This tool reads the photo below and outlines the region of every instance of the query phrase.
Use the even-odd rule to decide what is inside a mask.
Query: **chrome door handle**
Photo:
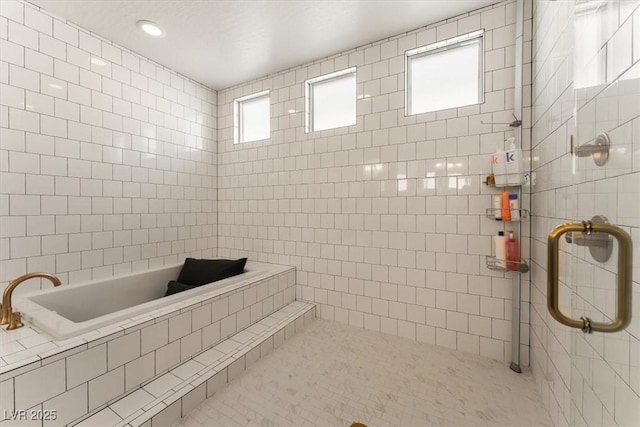
[[[547,272],[547,307],[552,317],[563,325],[581,329],[585,332],[615,332],[623,330],[630,323],[632,310],[632,240],[628,233],[616,226],[608,224],[596,224],[589,221],[583,221],[579,223],[566,223],[558,226],[548,235]],[[572,232],[579,232],[589,235],[595,232],[609,234],[616,238],[619,244],[618,252],[618,273],[616,303],[616,311],[614,320],[610,323],[595,322],[586,317],[575,319],[569,317],[562,313],[559,308],[559,242],[562,235]]]
[[[574,146],[573,135],[570,138],[570,152],[578,157],[592,157],[594,162],[598,166],[603,166],[607,161],[609,157],[610,146],[611,144],[609,135],[605,132],[600,133],[592,144],[584,144],[580,146]]]

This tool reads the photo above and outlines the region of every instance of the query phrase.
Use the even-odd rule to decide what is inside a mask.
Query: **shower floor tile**
[[[227,386],[192,411],[178,426],[186,427],[227,426],[348,426],[357,421],[369,426],[492,425],[551,426],[550,419],[530,373],[517,374],[508,369],[507,364],[477,356],[323,320],[317,318],[313,323],[241,374]]]

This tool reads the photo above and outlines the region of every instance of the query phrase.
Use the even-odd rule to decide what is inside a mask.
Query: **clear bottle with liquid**
[[[494,247],[495,257],[500,267],[506,267],[506,238],[503,231],[499,231],[497,236],[494,236]]]
[[[518,241],[515,239],[514,234],[512,230],[508,230],[508,237],[506,241],[505,247],[506,257],[506,264],[507,270],[512,271],[518,271],[520,264],[520,254]]]

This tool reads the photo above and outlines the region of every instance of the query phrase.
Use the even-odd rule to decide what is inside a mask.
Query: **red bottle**
[[[517,241],[514,237],[512,230],[508,230],[508,238],[506,242],[506,260],[507,270],[512,271],[519,271],[520,257],[519,246]]]

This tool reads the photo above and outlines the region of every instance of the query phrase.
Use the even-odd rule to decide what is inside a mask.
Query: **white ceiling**
[[[31,0],[35,4],[86,29],[115,42],[214,89],[221,89],[426,25],[465,12],[492,4],[494,0],[237,0]],[[142,19],[153,21],[162,26],[168,34],[163,38],[151,38],[137,29],[136,22]]]

